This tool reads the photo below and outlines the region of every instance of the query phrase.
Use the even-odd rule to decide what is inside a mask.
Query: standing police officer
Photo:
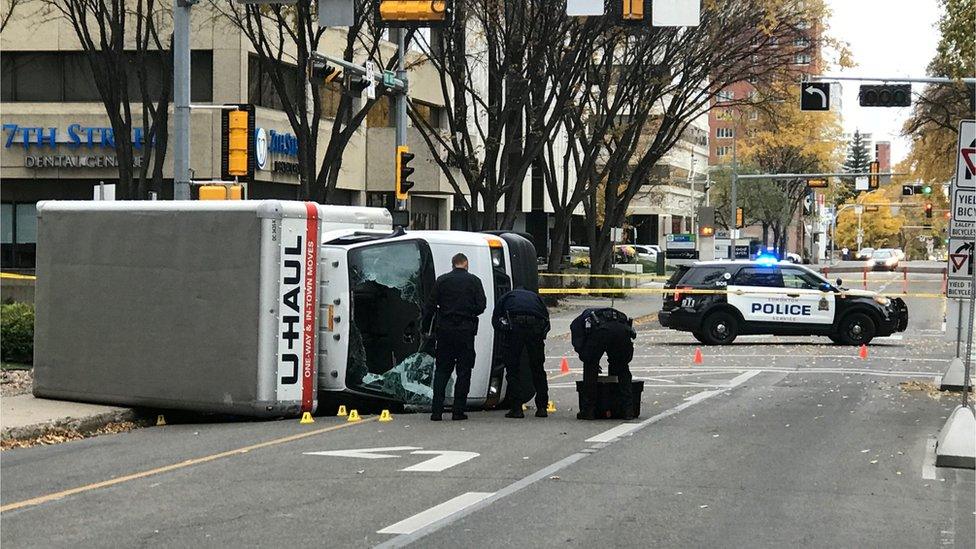
[[[486,298],[481,280],[468,272],[468,258],[461,252],[452,257],[453,270],[437,278],[425,308],[423,325],[428,326],[436,319],[433,329],[436,341],[432,410],[431,420],[439,422],[442,418],[446,386],[452,372],[456,372],[452,420],[468,420],[465,411],[471,376],[475,361],[474,339],[478,328],[478,317],[486,308]]]
[[[600,361],[604,353],[608,354],[609,374],[617,377],[618,394],[617,407],[624,419],[633,419],[633,405],[632,376],[628,366],[633,357],[633,341],[636,337],[636,333],[632,326],[632,321],[623,313],[613,308],[585,309],[582,314],[572,321],[570,328],[573,346],[583,363],[583,388],[580,394],[580,412],[576,415],[579,420],[595,420],[598,392],[597,378],[600,372]]]
[[[519,287],[504,294],[496,304],[492,320],[493,326],[498,332],[504,334],[504,357],[508,387],[507,398],[510,404],[510,410],[505,417],[512,418],[523,418],[522,403],[528,400],[531,390],[521,372],[521,359],[523,348],[527,353],[532,385],[535,393],[536,417],[547,417],[548,387],[544,364],[545,355],[544,340],[550,329],[548,309],[537,293]]]

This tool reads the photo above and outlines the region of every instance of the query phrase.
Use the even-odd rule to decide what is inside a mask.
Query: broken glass
[[[429,252],[421,241],[400,241],[372,244],[350,250],[349,254],[352,319],[346,379],[347,387],[353,390],[390,399],[407,404],[430,404],[434,358],[422,351],[421,319],[427,294],[433,283],[434,274]]]

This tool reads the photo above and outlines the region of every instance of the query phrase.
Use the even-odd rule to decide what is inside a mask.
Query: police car
[[[664,304],[658,319],[663,327],[692,333],[700,342],[710,345],[730,344],[740,335],[757,334],[826,336],[837,344],[854,345],[868,344],[874,337],[882,337],[906,330],[908,318],[907,307],[902,299],[885,297],[873,292],[843,288],[839,278],[834,285],[818,274],[802,266],[760,257],[757,261],[727,261],[699,262],[689,266],[680,266],[665,285]],[[688,291],[719,290],[714,293]]]

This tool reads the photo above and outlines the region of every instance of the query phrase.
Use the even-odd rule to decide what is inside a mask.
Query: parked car
[[[802,264],[802,258],[799,254],[793,253],[787,253],[785,258],[788,262],[796,264]]]
[[[867,247],[869,248],[861,248],[857,253],[856,259],[861,260],[870,260],[875,252],[874,248]]]

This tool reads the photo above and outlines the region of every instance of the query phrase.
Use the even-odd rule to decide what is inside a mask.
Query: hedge
[[[34,308],[31,304],[22,303],[0,304],[0,357],[4,362],[33,363]]]

